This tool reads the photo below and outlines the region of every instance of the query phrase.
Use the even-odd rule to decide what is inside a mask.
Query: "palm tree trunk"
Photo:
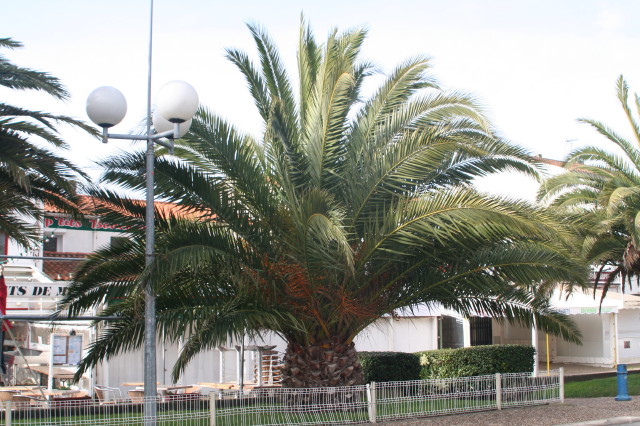
[[[626,271],[632,273],[636,273],[640,272],[640,252],[635,246],[631,240],[627,245],[623,257],[623,265]]]
[[[297,388],[306,387],[326,387],[360,385],[364,383],[364,377],[354,344],[336,343],[337,339],[333,339],[329,342],[324,342],[318,345],[302,345],[295,343],[289,343],[284,358],[284,365],[282,373],[284,386]]]

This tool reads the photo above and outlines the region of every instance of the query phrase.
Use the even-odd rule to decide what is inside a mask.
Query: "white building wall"
[[[185,384],[192,384],[200,382],[220,382],[220,371],[219,366],[220,360],[219,351],[215,350],[210,350],[198,354],[187,367],[184,374],[175,382]],[[179,353],[178,345],[174,344],[167,344],[163,345],[158,345],[158,381],[164,384],[175,383],[172,379],[172,372]],[[236,381],[236,362],[237,360],[236,351],[224,352],[226,358],[225,367],[225,374],[229,381]],[[245,377],[247,377],[246,370],[245,368]]]
[[[618,312],[618,327],[617,342],[619,363],[640,363],[640,310],[634,309],[625,309]]]
[[[58,246],[58,252],[91,253],[98,249],[109,246],[112,237],[120,237],[125,235],[119,232],[81,230],[52,228],[45,228],[45,236],[52,234],[60,239]]]
[[[383,318],[370,325],[357,335],[354,341],[357,351],[390,351],[393,344],[393,339],[389,337],[392,336],[392,332],[391,323],[389,318]]]
[[[510,344],[531,345],[532,342],[531,337],[531,329],[516,323],[512,324],[505,321],[498,323],[497,321],[493,321],[492,323],[494,339],[493,344]],[[501,327],[501,331],[497,333],[498,327]],[[495,339],[499,336],[499,339]]]
[[[229,341],[224,347],[230,350],[221,351],[216,349],[201,352],[193,358],[181,376],[175,383],[188,384],[205,383],[238,382],[239,353],[234,347],[240,343]],[[142,348],[113,357],[99,365],[96,369],[96,384],[120,388],[126,397],[126,390],[132,390],[134,386],[127,386],[123,383],[134,383],[143,381],[144,360]],[[157,348],[157,381],[162,384],[173,384],[172,371],[179,354],[179,343],[159,342]],[[245,339],[245,346],[254,346],[275,345],[274,351],[283,352],[286,348],[286,344],[282,339],[273,333],[264,333],[263,338]],[[245,350],[244,355],[244,383],[255,383],[255,375],[259,357],[257,351]],[[221,372],[221,354],[224,359],[222,363],[223,367]]]
[[[115,356],[104,362],[96,369],[96,384],[120,388],[125,396],[127,390],[134,389],[134,385],[127,386],[125,383],[143,382],[144,363],[143,358],[143,350],[136,350]],[[185,372],[177,382],[187,384],[220,382],[220,352],[215,349],[197,354],[188,366]],[[162,346],[158,344],[157,361],[157,379],[159,383],[164,384],[175,383],[171,379],[172,370],[178,355],[178,349],[176,345],[166,345],[163,351]],[[236,381],[236,360],[235,351],[225,352],[225,371],[226,381]]]
[[[493,344],[506,344],[533,345],[532,330],[517,323],[511,324],[506,321],[498,321],[494,319],[492,322],[493,336]],[[543,332],[538,332],[537,353],[539,362],[543,363],[547,361],[547,335]],[[558,339],[554,336],[548,335],[549,345],[550,361],[555,361],[556,355],[556,342]]]
[[[30,251],[20,246],[13,240],[8,240],[7,249],[7,255],[18,256],[23,256],[34,257],[41,256],[41,252],[38,250],[34,250]],[[12,258],[7,260],[14,265],[24,265],[33,266],[41,271],[42,267],[42,260],[26,259]]]
[[[394,337],[394,351],[405,352],[413,352],[436,349],[438,348],[437,341],[438,341],[437,330],[437,317],[427,317],[425,318],[402,318],[396,322]]]
[[[557,339],[556,344],[557,355],[555,360],[559,362],[571,362],[610,366],[615,363],[611,347],[612,347],[611,340],[613,334],[611,316],[614,314],[586,314],[584,315],[572,315],[571,317],[582,334],[582,345],[567,342],[561,339]]]
[[[359,351],[383,351],[414,352],[433,349],[437,349],[437,317],[425,317],[409,318],[403,317],[396,319],[389,317],[385,317],[375,322],[360,333],[355,340],[356,349]]]

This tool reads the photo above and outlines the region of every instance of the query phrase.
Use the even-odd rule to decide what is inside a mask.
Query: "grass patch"
[[[491,399],[475,398],[448,398],[436,399],[421,398],[413,399],[401,399],[393,401],[383,402],[379,402],[377,406],[377,415],[381,418],[395,419],[411,417],[419,417],[427,415],[439,415],[496,409],[495,400]]]
[[[582,381],[565,383],[565,398],[584,398],[607,397],[614,397],[618,394],[617,387],[617,377],[607,377]],[[640,375],[628,375],[628,395],[640,395]]]
[[[304,424],[314,424],[318,425],[360,423],[368,423],[368,409],[364,400],[360,405],[342,409],[332,410],[313,405],[306,407],[289,407],[279,404],[252,406],[251,412],[247,412],[245,407],[237,409],[219,410],[216,424],[223,426],[233,426],[241,424],[269,424],[273,425]],[[484,398],[457,398],[445,397],[438,399],[431,399],[424,396],[415,396],[411,397],[399,397],[386,401],[378,401],[377,410],[378,419],[392,419],[422,417],[426,415],[438,415],[495,409],[495,401]]]
[[[39,426],[46,425],[50,426],[78,424],[88,424],[111,425],[125,424],[129,426],[144,426],[144,422],[142,413],[131,415],[131,413],[126,413],[119,415],[102,415],[52,416],[46,416],[13,420],[11,424],[17,426]],[[210,423],[209,412],[204,413],[200,412],[172,411],[170,412],[158,412],[157,424],[164,426],[208,426]]]

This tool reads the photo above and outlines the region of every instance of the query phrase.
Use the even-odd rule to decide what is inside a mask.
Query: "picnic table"
[[[188,389],[192,387],[192,385],[158,385],[157,387],[157,391],[160,392],[178,392],[181,390]],[[144,386],[142,385],[138,385],[140,386],[136,386],[136,390],[144,390]]]
[[[156,389],[157,395],[161,397],[163,401],[167,401],[172,396],[178,395],[182,391],[193,387],[193,385],[160,385],[159,383]],[[135,386],[136,393],[139,392],[144,391],[144,387],[143,383],[139,382],[127,382],[122,384],[124,386]],[[130,397],[132,392],[134,392],[130,390]]]
[[[54,399],[71,397],[84,392],[76,390],[60,390],[56,389],[49,391],[48,389],[44,389],[32,388],[32,389],[19,392],[21,395],[39,397],[43,395],[49,400]]]
[[[239,385],[235,383],[225,383],[205,382],[199,382],[198,385],[204,387],[213,388],[221,390],[224,390],[239,389]]]
[[[139,387],[144,386],[144,382],[125,382],[121,384],[123,385],[121,386],[130,386]],[[156,382],[156,385],[159,385],[159,382]]]

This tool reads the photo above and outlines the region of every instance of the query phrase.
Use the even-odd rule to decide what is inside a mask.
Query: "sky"
[[[166,82],[177,79],[189,82],[197,89],[202,104],[259,137],[261,124],[240,73],[224,57],[226,48],[239,48],[257,57],[246,23],[257,23],[266,28],[279,48],[283,61],[293,75],[296,69],[295,55],[301,15],[309,22],[318,40],[323,40],[332,28],[365,27],[369,30],[362,57],[375,62],[387,74],[402,61],[419,54],[432,57],[432,74],[445,89],[468,92],[480,101],[500,136],[547,158],[563,159],[572,148],[593,144],[607,146],[603,139],[587,126],[576,121],[579,117],[596,118],[626,135],[628,126],[615,96],[615,81],[622,73],[633,90],[640,90],[640,25],[640,2],[632,0],[553,0],[351,1],[248,1],[156,0],[154,7],[154,40],[152,76],[152,98]],[[0,37],[10,37],[23,43],[25,48],[4,53],[13,63],[49,72],[62,80],[72,94],[68,103],[54,101],[40,94],[0,90],[0,98],[5,102],[86,119],[85,99],[96,86],[111,85],[125,93],[129,107],[127,117],[113,132],[127,133],[145,117],[147,90],[149,27],[149,0],[24,0],[4,3],[0,17]],[[93,162],[118,149],[131,149],[128,141],[112,141],[106,145],[82,133],[65,127],[62,133],[72,148],[66,155],[77,164],[89,170],[94,179],[99,173]],[[502,176],[485,181],[485,186],[530,198],[536,187],[518,178]]]

